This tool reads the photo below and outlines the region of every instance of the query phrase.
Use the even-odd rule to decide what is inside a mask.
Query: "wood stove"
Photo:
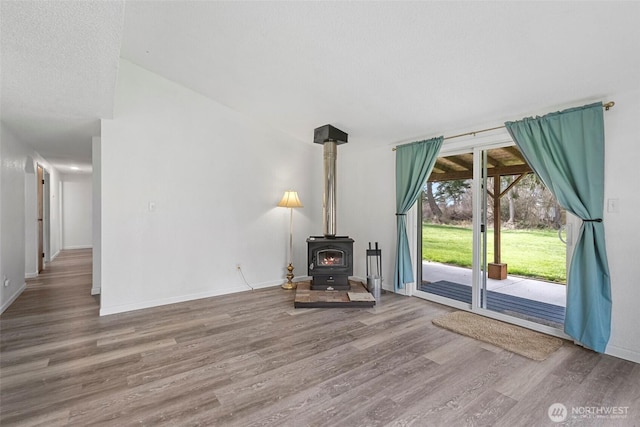
[[[308,247],[308,275],[312,276],[311,285],[311,290],[350,290],[348,277],[353,274],[353,246],[354,240],[346,236],[336,236],[336,170],[337,146],[347,143],[348,134],[330,125],[325,125],[314,130],[314,143],[322,144],[324,148],[324,181],[323,204],[323,216],[324,236],[312,236],[307,239]]]
[[[349,290],[350,286],[348,281],[348,277],[353,274],[353,246],[354,240],[345,236],[337,236],[330,238],[322,236],[312,236],[307,239],[308,247],[308,275],[313,277],[311,285],[311,290]]]

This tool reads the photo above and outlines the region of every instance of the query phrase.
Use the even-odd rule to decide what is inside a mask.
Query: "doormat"
[[[350,287],[349,291],[327,291],[321,290],[315,291],[310,289],[310,282],[298,282],[297,285],[294,303],[294,308],[329,308],[362,307],[366,308],[375,306],[375,301],[371,296],[362,283],[350,281]],[[359,299],[356,294],[363,295]]]
[[[544,334],[521,327],[464,311],[455,311],[431,320],[433,324],[449,330],[496,346],[531,359],[539,361],[545,360],[548,356],[561,347],[564,343],[561,339]]]

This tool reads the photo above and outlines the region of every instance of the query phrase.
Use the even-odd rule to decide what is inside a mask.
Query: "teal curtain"
[[[416,201],[425,182],[432,170],[443,142],[443,136],[431,139],[407,144],[398,147],[396,151],[396,207],[397,229],[397,244],[394,287],[397,292],[407,283],[413,282],[414,278],[406,229],[406,213]]]
[[[520,121],[505,123],[506,127],[531,167],[555,196],[562,207],[583,220],[568,273],[566,314],[564,330],[570,336],[584,345],[598,352],[604,352],[610,336],[611,310],[610,278],[605,245],[605,232],[602,220],[604,197],[604,129],[602,103],[597,103],[535,118],[526,118]]]

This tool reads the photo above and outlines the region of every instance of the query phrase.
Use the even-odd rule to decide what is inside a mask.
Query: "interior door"
[[[44,222],[43,224],[44,216],[44,169],[38,164],[37,171],[37,226],[38,230],[37,259],[37,270],[39,274],[44,268],[43,262],[44,258]]]

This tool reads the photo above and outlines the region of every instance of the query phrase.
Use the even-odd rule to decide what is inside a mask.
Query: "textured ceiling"
[[[91,138],[100,134],[100,118],[112,117],[125,6],[122,1],[95,2],[67,1],[3,1],[0,6],[1,17],[2,119],[10,129],[58,168],[65,172],[72,163],[85,169],[91,162]]]
[[[46,157],[88,159],[91,136],[99,134],[99,118],[113,115],[113,97],[119,56],[205,95],[248,116],[311,144],[314,127],[330,123],[350,134],[350,147],[364,149],[484,125],[590,101],[640,86],[640,2],[309,2],[127,1],[83,2],[2,1],[2,120]]]

